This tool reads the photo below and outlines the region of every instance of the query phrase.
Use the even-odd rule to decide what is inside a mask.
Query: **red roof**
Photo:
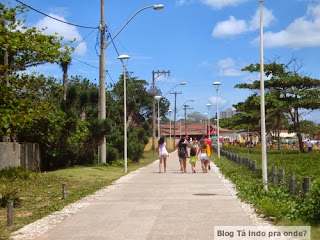
[[[192,136],[200,136],[204,135],[209,133],[205,130],[205,125],[203,124],[187,124],[186,129],[187,135]],[[170,125],[168,124],[165,124],[161,125],[161,135],[164,136],[169,136],[170,134]],[[211,128],[210,135],[216,135],[216,126],[214,125],[210,125],[210,130]],[[228,129],[220,128],[219,127],[219,132],[222,133],[232,133],[233,131]],[[180,135],[180,125],[178,122],[175,127],[176,128],[175,132],[176,136],[179,135]],[[181,126],[181,135],[185,135],[185,126],[183,123]],[[171,135],[175,134],[174,133],[174,125],[172,123],[171,125]],[[156,127],[157,129],[157,124]]]

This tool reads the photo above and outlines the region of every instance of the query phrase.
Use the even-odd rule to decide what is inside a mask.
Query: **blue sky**
[[[208,112],[206,104],[212,103],[209,113],[212,117],[216,110],[216,92],[212,83],[218,81],[222,83],[219,89],[219,110],[224,110],[245,99],[251,92],[245,90],[235,89],[233,85],[259,79],[259,74],[252,75],[240,71],[243,67],[260,61],[259,38],[259,0],[141,0],[137,1],[127,0],[105,0],[106,21],[110,32],[113,36],[137,10],[147,6],[160,3],[166,7],[160,11],[155,11],[151,8],[140,12],[119,35],[114,42],[119,54],[128,54],[131,58],[127,65],[128,71],[133,72],[132,76],[147,80],[151,85],[152,79],[152,71],[163,70],[172,72],[169,77],[161,77],[156,80],[156,86],[160,88],[164,94],[180,82],[187,82],[187,86],[177,86],[173,91],[182,92],[177,98],[177,109],[190,99],[196,100],[188,103],[193,109],[188,111],[203,113]],[[276,59],[285,64],[293,57],[298,58],[303,65],[302,71],[311,77],[320,79],[320,71],[318,59],[320,55],[320,0],[264,0],[264,58],[266,63]],[[77,48],[69,71],[69,75],[81,75],[98,84],[99,76],[99,61],[96,49],[98,31],[94,30],[75,27],[58,22],[30,10],[25,25],[41,28],[46,27],[45,33],[51,34],[56,32],[67,40],[78,39],[74,44]],[[88,26],[98,26],[100,21],[100,0],[57,0],[53,1],[33,0],[22,0],[27,4],[45,13],[68,22]],[[117,52],[111,44],[107,49],[106,60],[109,73],[106,78],[106,83],[117,82],[123,68],[117,57]],[[60,80],[63,74],[57,65],[45,65],[31,70],[54,76]],[[303,118],[319,122],[320,111],[314,111]],[[174,106],[174,98],[172,94],[167,94],[172,110]],[[85,62],[91,66],[79,62],[75,59]],[[182,109],[178,114],[183,117]]]

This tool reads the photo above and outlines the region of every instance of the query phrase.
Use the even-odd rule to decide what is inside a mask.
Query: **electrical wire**
[[[25,6],[38,13],[55,20],[69,25],[75,26],[81,28],[93,29],[97,29],[99,28],[98,26],[96,27],[83,26],[81,25],[70,23],[56,18],[42,12],[22,2],[18,0],[14,0],[17,2]]]
[[[85,39],[89,37],[96,29],[93,29],[87,36],[80,41],[78,42],[77,43],[74,47],[74,48],[78,47],[80,43],[85,41]]]

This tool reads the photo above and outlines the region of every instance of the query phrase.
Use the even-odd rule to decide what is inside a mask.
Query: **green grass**
[[[61,210],[65,206],[93,193],[102,188],[111,184],[125,174],[123,167],[115,167],[102,164],[91,166],[75,166],[70,168],[49,172],[38,173],[22,171],[22,172],[13,174],[13,176],[7,176],[0,175],[0,190],[2,195],[12,189],[18,190],[16,195],[20,200],[20,204],[14,208],[14,224],[8,228],[7,223],[6,208],[0,208],[0,239],[7,239],[12,232],[17,230],[28,224],[33,222],[55,211]],[[157,154],[150,151],[145,153],[143,158],[141,158],[139,163],[132,163],[128,165],[128,172],[134,171],[151,163],[157,159]],[[68,195],[67,200],[62,200],[62,183],[66,183]]]
[[[304,225],[311,226],[312,235],[312,239],[320,239],[320,218],[318,217],[320,206],[320,190],[319,186],[320,178],[320,154],[316,150],[311,153],[301,154],[293,150],[268,150],[267,154],[268,172],[270,173],[273,166],[277,166],[277,169],[283,168],[289,177],[291,171],[295,171],[298,180],[307,176],[311,178],[311,186],[314,186],[314,190],[312,190],[305,201],[300,194],[293,196],[289,193],[288,186],[277,186],[270,184],[268,186],[269,192],[264,192],[262,182],[261,173],[254,173],[246,167],[241,167],[234,162],[229,160],[225,157],[221,157],[219,161],[215,156],[213,161],[218,165],[225,176],[235,183],[238,191],[238,196],[244,201],[254,204],[257,210],[258,214],[263,213],[277,224],[290,226],[295,225]],[[223,148],[230,151],[257,161],[257,166],[261,171],[261,152],[259,149]],[[317,217],[311,219],[312,214]]]

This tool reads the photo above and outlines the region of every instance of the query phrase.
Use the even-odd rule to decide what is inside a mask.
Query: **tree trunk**
[[[7,86],[9,86],[9,82],[8,71],[8,63],[9,65],[8,61],[9,63],[8,58],[8,51],[6,50],[4,50],[4,63],[5,67],[4,76],[4,80]]]
[[[291,118],[293,122],[297,135],[299,143],[299,149],[300,153],[305,153],[304,147],[303,145],[302,136],[300,128],[299,113],[298,109],[296,108],[294,108],[294,113],[290,112]]]
[[[277,124],[277,131],[278,135],[277,133],[278,143],[278,150],[281,150],[280,133],[281,129],[280,131],[280,115],[278,115]]]
[[[63,95],[63,101],[66,102],[66,96],[67,88],[68,74],[67,67],[66,67],[64,68],[63,69],[63,86],[64,90]]]

